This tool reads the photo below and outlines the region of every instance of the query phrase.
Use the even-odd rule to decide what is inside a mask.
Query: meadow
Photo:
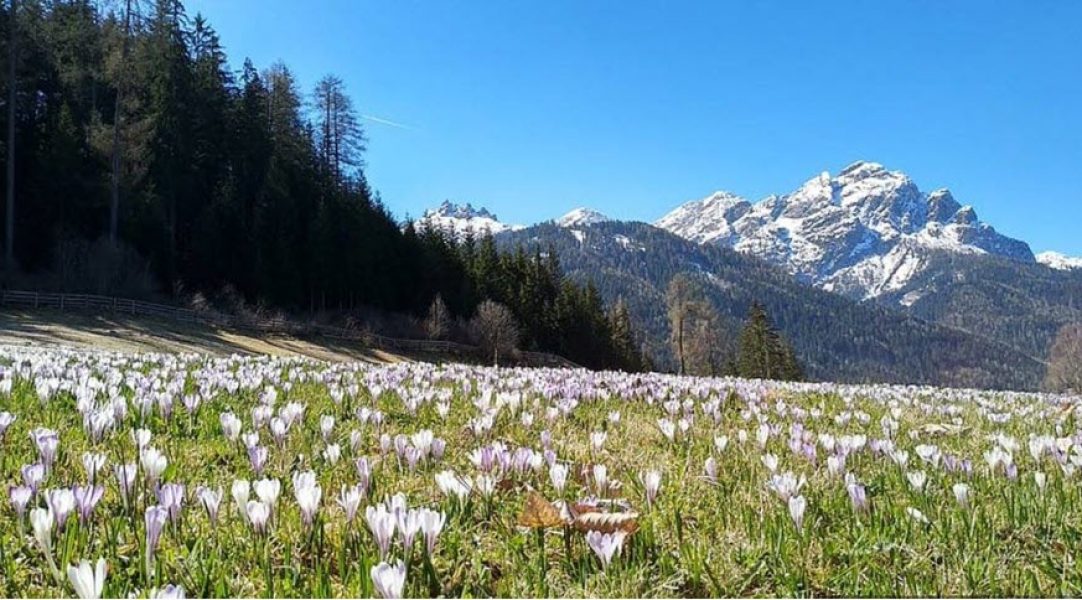
[[[501,369],[459,365],[327,363],[301,358],[136,354],[0,347],[0,595],[52,597],[215,597],[646,596],[1076,596],[1082,593],[1082,485],[1078,397],[917,387],[804,384],[546,369]]]

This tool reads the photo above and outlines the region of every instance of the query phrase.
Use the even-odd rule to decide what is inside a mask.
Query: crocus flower
[[[558,494],[562,494],[566,486],[568,473],[569,469],[566,465],[558,463],[553,463],[549,470],[549,474],[552,485]]]
[[[913,471],[906,474],[908,480],[911,487],[916,491],[922,491],[927,479],[926,473],[922,471]]]
[[[75,510],[75,500],[74,495],[71,490],[61,488],[47,491],[45,495],[46,502],[50,512],[53,516],[55,525],[59,531],[64,531],[69,515]]]
[[[347,523],[352,522],[356,515],[360,503],[365,493],[359,484],[351,487],[343,487],[338,497],[337,502],[344,512],[345,512]]]
[[[427,552],[430,556],[435,550],[436,544],[445,522],[445,515],[441,512],[425,508],[419,510],[420,527],[425,539]]]
[[[717,482],[718,469],[717,460],[712,456],[707,458],[704,464],[704,477],[708,482],[713,483]]]
[[[158,498],[161,506],[167,510],[169,515],[170,521],[176,523],[179,519],[185,498],[185,486],[181,484],[171,483],[162,486],[159,491]]]
[[[339,444],[335,443],[336,444],[330,444],[323,450],[322,454],[325,460],[331,465],[335,465],[341,457],[341,449]]]
[[[645,491],[647,506],[652,506],[660,489],[662,474],[656,470],[652,470],[640,475],[640,478]]]
[[[611,562],[614,555],[620,552],[623,546],[626,534],[623,530],[618,530],[611,533],[604,533],[594,530],[590,530],[585,536],[588,544],[601,561],[603,570],[607,568]]]
[[[452,497],[461,502],[468,496],[472,488],[472,481],[467,477],[461,477],[449,470],[445,470],[435,475],[436,482],[441,491],[445,496]]]
[[[254,490],[262,503],[264,503],[267,507],[272,512],[277,503],[281,488],[281,484],[279,480],[275,479],[262,479],[255,482],[253,485]]]
[[[11,486],[9,489],[9,497],[12,505],[17,515],[20,520],[24,517],[27,506],[33,494],[33,490],[27,486]]]
[[[99,453],[85,452],[82,456],[82,462],[89,482],[94,484],[98,472],[104,467],[106,460],[105,455]]]
[[[184,587],[180,585],[167,584],[166,586],[153,590],[150,596],[152,599],[159,600],[184,600],[186,597],[186,593]]]
[[[94,509],[103,496],[104,492],[104,488],[99,485],[91,485],[89,486],[75,486],[73,489],[73,494],[78,514],[79,521],[82,525],[88,522]]]
[[[1042,492],[1045,490],[1047,482],[1047,477],[1044,472],[1036,471],[1033,476],[1036,485],[1039,491]]]
[[[30,511],[30,519],[35,540],[44,553],[50,554],[51,548],[51,539],[54,522],[54,518],[50,511],[42,508],[36,508]]]
[[[78,567],[69,566],[67,570],[68,577],[78,597],[85,600],[96,600],[100,598],[103,590],[106,573],[106,564],[104,558],[99,558],[93,569],[87,560],[80,561]]]
[[[252,469],[258,475],[262,475],[268,456],[268,451],[266,447],[259,446],[248,447],[248,455]]]
[[[384,562],[372,567],[370,573],[373,584],[380,597],[387,599],[397,599],[402,597],[404,588],[406,573],[406,567],[400,560],[392,565]]]
[[[866,490],[864,486],[854,481],[846,485],[851,504],[854,510],[858,512],[865,512],[868,507],[868,502],[866,494]]]
[[[906,510],[907,515],[918,522],[924,524],[929,524],[929,521],[925,515],[919,510],[913,507],[907,507]]]
[[[59,435],[56,431],[44,428],[36,428],[29,433],[37,449],[41,463],[48,469],[55,460],[59,444]]]
[[[412,509],[396,512],[396,524],[403,541],[403,549],[408,553],[412,547],[415,536],[420,530],[420,515],[418,511]]]
[[[357,472],[360,486],[366,493],[370,487],[371,473],[371,466],[367,458],[362,456],[355,461],[355,465]]]
[[[133,464],[117,465],[114,468],[122,500],[126,506],[129,504],[137,472],[137,468],[136,464],[132,463]]]
[[[253,500],[247,501],[246,510],[247,519],[255,533],[260,534],[265,533],[271,511],[270,506],[264,502]]]
[[[606,466],[602,464],[597,464],[592,467],[592,472],[594,487],[598,494],[602,494],[608,489],[609,485],[607,470]]]
[[[45,476],[45,466],[39,463],[30,465],[26,465],[21,468],[21,475],[26,486],[36,493],[36,492],[43,481]]]
[[[787,502],[790,515],[797,529],[798,530],[802,530],[805,511],[807,506],[806,499],[801,495],[789,497],[788,504]]]
[[[366,508],[365,517],[366,521],[379,549],[381,558],[385,558],[389,552],[396,525],[396,519],[394,513],[387,510],[386,505],[381,504],[374,506],[370,506]]]
[[[203,506],[207,513],[211,524],[216,525],[221,501],[223,497],[223,491],[221,487],[214,490],[204,486],[199,486],[196,490],[196,497]]]
[[[153,505],[146,508],[145,514],[146,536],[146,543],[148,556],[148,560],[153,556],[157,548],[162,530],[170,514],[167,509],[158,505]]]
[[[970,502],[970,489],[968,485],[964,483],[957,483],[952,486],[952,490],[959,505],[964,509],[968,509]]]
[[[158,481],[168,465],[168,460],[156,448],[148,447],[141,452],[141,464],[148,480],[152,484]]]
[[[0,439],[2,439],[6,431],[12,423],[14,423],[17,417],[12,413],[5,411],[0,411]]]
[[[223,434],[230,441],[235,441],[240,434],[242,425],[240,419],[235,416],[232,412],[225,412],[220,414],[219,418]]]
[[[295,474],[293,478],[295,498],[301,510],[303,520],[307,526],[311,526],[320,503],[321,495],[321,488],[316,481],[315,474],[309,470],[305,472]]]

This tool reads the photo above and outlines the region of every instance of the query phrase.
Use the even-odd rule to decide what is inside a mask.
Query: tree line
[[[626,310],[605,308],[593,287],[573,284],[561,275],[556,257],[497,252],[491,238],[457,242],[436,231],[420,232],[395,220],[365,178],[365,130],[341,79],[328,74],[306,94],[287,65],[279,62],[261,70],[246,59],[238,72],[231,69],[216,31],[202,16],[189,17],[181,0],[19,0],[0,13],[12,75],[3,80],[3,95],[11,99],[0,126],[11,135],[0,156],[5,162],[5,236],[4,284],[131,295],[165,294],[175,298],[230,298],[294,312],[348,312],[363,309],[423,317],[437,297],[451,320],[469,320],[486,299],[510,310],[518,327],[516,347],[560,353],[587,367],[638,370],[644,367]]]
[[[397,223],[365,178],[366,134],[342,79],[328,74],[306,93],[288,66],[279,62],[259,70],[249,59],[233,71],[215,29],[200,15],[189,17],[181,0],[11,0],[0,16],[10,76],[3,81],[3,97],[10,98],[0,120],[10,142],[3,145],[5,199],[3,285],[133,295],[164,294],[174,298],[237,302],[309,314],[375,310],[422,320],[430,337],[473,340],[496,353],[509,347],[554,352],[587,367],[635,371],[653,368],[627,303],[618,297],[607,307],[593,282],[566,278],[554,249],[512,247],[499,250],[489,234],[457,239],[446,232]],[[738,373],[738,360],[722,330],[691,315],[686,373]]]

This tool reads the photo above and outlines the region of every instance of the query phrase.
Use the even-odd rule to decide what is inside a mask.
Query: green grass
[[[0,380],[15,378],[11,393],[0,392],[0,409],[18,416],[0,440],[0,476],[5,488],[21,483],[20,467],[39,460],[29,431],[44,426],[60,433],[59,455],[43,489],[84,485],[83,451],[106,453],[105,494],[86,527],[73,518],[52,543],[60,570],[82,559],[108,561],[105,596],[145,595],[166,583],[182,584],[190,596],[372,596],[370,569],[380,558],[364,519],[364,507],[403,492],[411,505],[444,510],[448,519],[429,565],[420,541],[407,553],[396,538],[392,559],[409,559],[406,596],[577,596],[630,597],[713,596],[1073,596],[1082,593],[1077,557],[1082,549],[1082,486],[1048,454],[1035,462],[1026,448],[1031,434],[1075,435],[1074,415],[1046,397],[922,389],[801,386],[546,370],[496,370],[468,367],[338,365],[270,358],[213,359],[0,350],[0,364],[13,365]],[[578,531],[558,527],[545,531],[542,562],[536,533],[516,526],[529,487],[553,501],[583,499],[591,494],[579,467],[599,462],[623,485],[617,493],[639,511],[638,528],[606,571]],[[296,401],[306,410],[279,447],[265,425],[258,432],[270,455],[264,475],[283,481],[276,517],[265,538],[252,533],[229,496],[233,479],[256,480],[243,445],[223,437],[218,414],[231,409],[251,432],[251,411],[268,385],[278,391],[274,410]],[[540,433],[550,430],[557,459],[573,466],[563,495],[552,489],[547,469],[507,474],[490,501],[474,492],[463,505],[441,496],[434,475],[445,469],[476,478],[469,452],[492,441],[541,451]],[[162,480],[188,486],[180,523],[165,528],[150,578],[144,566],[143,509],[157,501],[140,475],[138,497],[129,508],[122,503],[112,466],[137,460],[131,430],[141,426],[153,432],[151,444],[170,460]],[[789,449],[790,426],[797,421],[814,434],[884,436],[881,420],[896,412],[895,447],[910,453],[906,469],[866,446],[848,456],[846,470],[866,486],[870,511],[854,512],[842,476],[828,474],[823,444],[814,463]],[[70,583],[54,579],[25,519],[20,524],[7,498],[0,512],[0,596],[71,596]],[[448,443],[444,458],[409,472],[391,452],[381,457],[379,435],[413,434],[427,428]],[[779,457],[778,471],[806,476],[804,529],[797,530],[784,503],[768,487],[763,452]],[[97,444],[86,435],[75,397],[100,405],[116,394],[129,404],[128,415]],[[351,526],[334,500],[341,488],[358,482],[354,461],[363,455],[373,462],[372,490]],[[290,482],[294,471],[315,471],[323,498],[314,527],[304,527]],[[669,442],[657,427],[668,400],[694,401],[694,420],[687,434]],[[1017,479],[992,472],[983,457],[997,433],[1017,439]],[[973,461],[970,476],[923,463],[913,448],[934,443],[942,453]],[[468,423],[482,413],[475,403],[488,394],[521,400],[497,409],[492,430],[478,437]],[[193,493],[198,484],[225,490],[218,525],[213,527]],[[320,416],[336,417],[332,438],[342,446],[342,460],[331,466],[321,456]],[[661,492],[648,510],[638,475],[650,469],[662,472]],[[170,419],[157,408],[143,418],[134,399],[157,393],[174,403]],[[363,406],[385,413],[383,425],[361,424],[354,413]],[[781,429],[761,450],[755,437],[760,419]],[[965,481],[972,491],[969,510],[958,505],[950,486]],[[925,425],[956,422],[965,429],[940,435],[925,433]],[[905,472],[920,470],[929,475],[923,491],[912,490]],[[701,474],[710,455],[718,461],[718,481],[709,483]],[[61,387],[42,401],[35,386],[52,377]],[[186,394],[202,394],[203,402],[193,415],[180,402]],[[547,410],[572,398],[579,404],[549,421]],[[591,450],[590,433],[603,430],[609,433],[601,451]],[[443,396],[451,402],[448,416],[441,419],[434,401]],[[702,410],[709,401],[721,401],[718,422]],[[926,526],[906,514],[911,506],[931,520]],[[405,398],[423,398],[414,415],[405,408]],[[993,423],[988,412],[1014,415],[1006,424]],[[1038,469],[1048,475],[1043,493],[1032,477]],[[328,385],[346,391],[340,404],[333,402]],[[724,453],[714,449],[714,437],[731,439]],[[350,431],[361,435],[358,451],[350,450]],[[535,417],[530,427],[521,424],[523,411]],[[795,417],[793,407],[821,414]],[[607,422],[611,411],[620,411],[619,424]],[[1069,439],[1066,454],[1082,453]],[[230,393],[229,380],[247,383]]]

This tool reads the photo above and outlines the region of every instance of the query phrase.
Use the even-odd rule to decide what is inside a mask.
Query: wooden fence
[[[60,310],[80,310],[92,312],[111,312],[161,318],[182,322],[207,324],[215,326],[254,330],[266,333],[297,335],[318,335],[328,338],[362,343],[366,346],[389,350],[446,354],[465,356],[478,354],[479,347],[450,341],[394,338],[359,330],[318,324],[305,324],[282,318],[257,318],[224,314],[211,311],[200,311],[158,303],[90,294],[78,294],[0,290],[0,306],[31,308],[48,308]],[[519,354],[529,364],[539,366],[580,368],[575,364],[560,356],[545,353],[524,351]]]

